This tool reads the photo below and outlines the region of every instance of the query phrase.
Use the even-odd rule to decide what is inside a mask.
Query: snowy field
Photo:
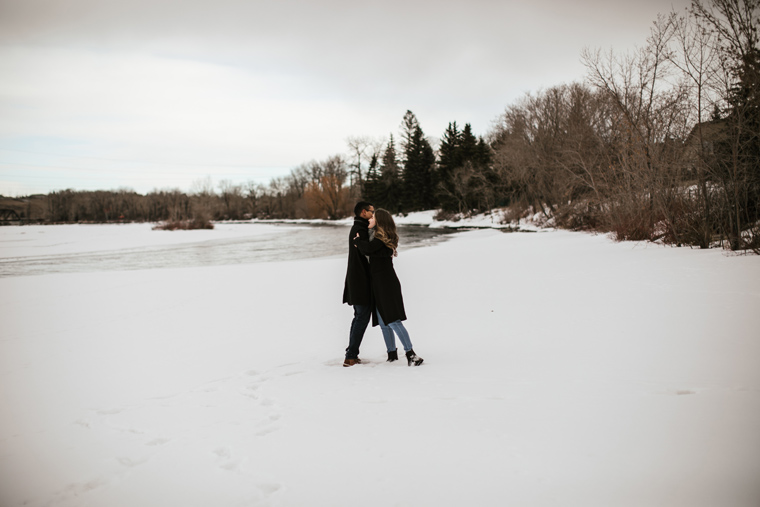
[[[403,286],[411,338],[425,365],[411,369],[401,362],[387,364],[380,329],[368,329],[360,355],[367,364],[342,368],[352,308],[341,304],[345,259],[330,258],[207,267],[55,274],[0,278],[0,505],[121,507],[212,506],[569,506],[758,507],[760,495],[760,257],[610,241],[607,237],[561,231],[513,234],[485,230],[460,233],[442,244],[402,251],[395,264]],[[9,257],[83,251],[88,233],[67,245],[19,246]],[[159,237],[148,229],[129,238],[123,248],[149,245]],[[170,242],[191,236],[159,235]]]

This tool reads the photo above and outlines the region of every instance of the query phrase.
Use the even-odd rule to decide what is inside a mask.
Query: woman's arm
[[[387,248],[385,244],[381,240],[377,239],[373,239],[372,241],[368,241],[364,239],[358,238],[354,238],[354,245],[359,249],[362,254],[370,256],[377,255],[382,255],[383,248]]]

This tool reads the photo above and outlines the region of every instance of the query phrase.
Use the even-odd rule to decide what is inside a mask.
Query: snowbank
[[[408,225],[418,225],[439,228],[466,229],[481,228],[508,229],[514,231],[529,231],[534,232],[540,230],[548,232],[552,228],[539,228],[534,220],[523,219],[513,222],[507,222],[504,217],[505,211],[500,209],[495,209],[490,212],[469,216],[457,215],[455,220],[435,220],[438,210],[430,210],[410,213],[404,216],[399,214],[393,218],[397,224]]]
[[[397,225],[424,226],[435,228],[466,229],[508,229],[512,231],[547,232],[554,229],[543,218],[543,216],[539,213],[512,221],[505,221],[505,209],[495,209],[490,212],[469,216],[459,214],[453,220],[438,220],[434,217],[438,216],[439,210],[427,210],[394,215],[394,220]],[[353,216],[339,220],[305,219],[251,220],[251,222],[262,223],[282,223],[312,225],[351,225],[353,221]]]
[[[0,279],[0,404],[0,505],[113,506],[463,505],[756,507],[760,502],[760,337],[760,257],[614,242],[603,237],[562,231],[543,234],[508,234],[487,230],[463,233],[440,245],[400,252],[396,265],[404,290],[410,335],[425,364],[417,369],[386,361],[380,330],[368,329],[361,353],[367,364],[341,367],[352,309],[340,304],[345,264],[336,258],[203,268],[49,275]]]

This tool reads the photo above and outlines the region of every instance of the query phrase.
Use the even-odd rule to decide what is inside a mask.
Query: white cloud
[[[594,0],[582,3],[545,0],[527,3],[485,1],[461,2],[388,1],[383,3],[286,0],[281,2],[104,0],[28,0],[0,5],[0,148],[16,148],[32,139],[67,140],[70,154],[80,159],[51,161],[62,167],[94,157],[150,163],[156,181],[183,166],[225,175],[242,165],[285,172],[299,163],[343,151],[347,135],[384,135],[396,131],[406,109],[415,111],[427,135],[440,136],[449,121],[471,122],[477,134],[485,134],[494,118],[524,92],[583,78],[578,56],[583,45],[631,47],[645,41],[647,28],[658,11],[670,9],[658,2],[613,4]],[[115,187],[131,178],[117,163],[109,165]],[[45,141],[35,141],[33,151],[45,152]],[[0,163],[9,161],[7,152],[0,152]],[[0,165],[0,177],[8,172],[7,166]]]

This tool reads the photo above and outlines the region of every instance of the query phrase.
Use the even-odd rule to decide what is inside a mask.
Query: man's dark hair
[[[355,216],[358,217],[360,216],[362,211],[368,211],[370,207],[373,207],[374,205],[368,202],[364,201],[360,201],[355,205],[354,210]]]

